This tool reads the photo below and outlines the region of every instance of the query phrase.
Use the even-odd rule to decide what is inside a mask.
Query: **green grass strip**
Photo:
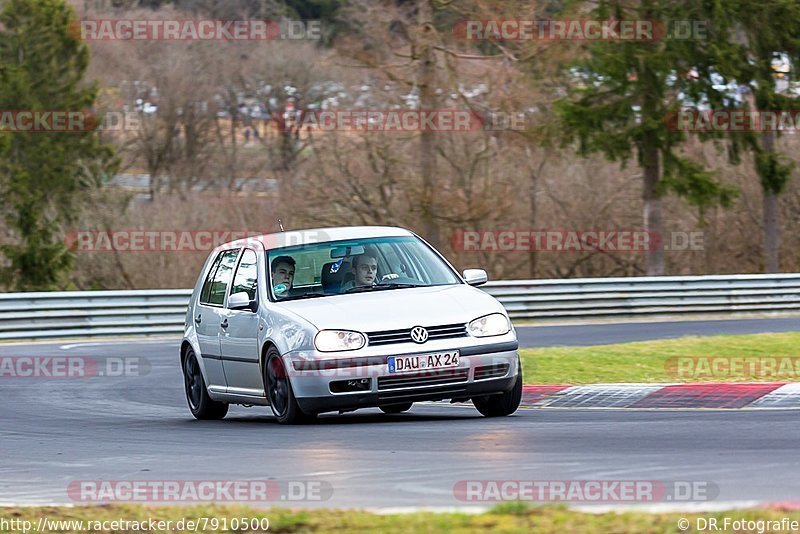
[[[520,349],[526,384],[573,384],[641,382],[645,383],[688,382],[800,382],[800,333],[767,334],[696,337],[597,346]]]
[[[688,520],[692,532],[701,520],[715,519],[721,527],[725,519],[753,521],[800,521],[800,512],[774,509],[760,509],[705,513],[658,513],[654,514],[635,512],[594,514],[574,511],[564,506],[531,506],[514,502],[496,507],[487,513],[476,515],[460,513],[418,513],[394,515],[378,515],[358,510],[338,510],[294,511],[286,509],[257,509],[241,506],[156,507],[136,505],[118,505],[95,507],[0,508],[0,532],[21,532],[21,530],[5,528],[11,520],[28,521],[35,527],[41,517],[46,517],[50,525],[55,521],[84,521],[84,527],[92,525],[88,522],[124,520],[131,521],[168,520],[173,522],[214,518],[219,522],[227,521],[228,529],[198,528],[196,532],[233,532],[230,526],[234,518],[249,519],[268,518],[270,533],[412,533],[484,533],[488,531],[506,533],[529,532],[562,534],[566,532],[653,533],[680,533],[679,524],[680,519]],[[778,523],[762,523],[765,532],[783,532]],[[76,528],[60,530],[65,533],[88,532]],[[129,529],[117,529],[117,533],[142,532]],[[236,532],[264,532],[239,528]]]

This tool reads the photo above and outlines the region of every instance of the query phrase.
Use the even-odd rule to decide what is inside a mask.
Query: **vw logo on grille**
[[[424,328],[420,326],[414,327],[411,331],[411,337],[414,342],[420,344],[425,343],[428,339],[429,335],[428,331]]]

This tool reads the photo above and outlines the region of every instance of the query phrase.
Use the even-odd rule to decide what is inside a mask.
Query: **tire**
[[[521,363],[518,363],[518,374],[514,387],[509,391],[501,394],[472,398],[475,407],[480,413],[486,417],[499,417],[511,415],[517,410],[521,402],[523,380]]]
[[[413,403],[409,401],[409,403],[389,405],[385,406],[380,406],[380,408],[384,413],[389,414],[397,414],[405,412],[411,409]]]
[[[183,371],[186,395],[188,404],[191,412],[194,417],[199,420],[216,420],[223,419],[227,414],[229,407],[228,403],[217,402],[210,398],[197,358],[193,350],[189,348],[186,353],[183,365]]]
[[[312,421],[316,418],[316,414],[307,414],[302,411],[294,395],[288,375],[279,352],[273,347],[268,350],[265,358],[266,362],[263,373],[266,394],[273,414],[280,424],[300,424]]]

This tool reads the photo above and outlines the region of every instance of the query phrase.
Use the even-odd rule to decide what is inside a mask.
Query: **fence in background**
[[[481,288],[499,299],[513,320],[549,321],[714,314],[722,315],[800,313],[800,274],[740,275],[650,277],[504,281],[490,282]],[[136,290],[127,291],[52,292],[0,294],[0,340],[101,337],[140,335],[179,335],[182,331],[191,290]]]

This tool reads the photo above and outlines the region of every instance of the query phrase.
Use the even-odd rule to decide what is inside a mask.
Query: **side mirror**
[[[247,292],[240,292],[232,295],[228,298],[228,308],[232,310],[248,310],[254,313],[258,308],[258,303],[254,300],[251,301]]]
[[[468,285],[474,286],[478,286],[484,284],[488,281],[488,276],[485,270],[481,269],[467,269],[463,271],[463,276]]]

